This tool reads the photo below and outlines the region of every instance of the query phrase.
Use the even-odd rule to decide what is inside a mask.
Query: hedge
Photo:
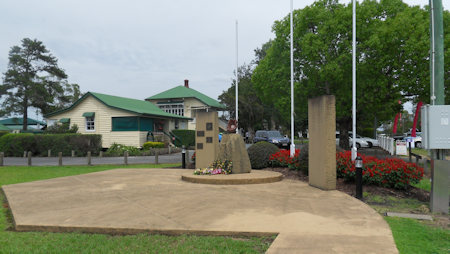
[[[181,140],[176,139],[175,138],[174,144],[175,146],[180,147],[183,145],[187,147],[194,146],[195,146],[195,131],[193,130],[173,130],[172,133],[180,139]]]
[[[145,150],[149,150],[151,148],[164,148],[165,146],[166,145],[162,142],[154,142],[150,141],[145,143],[144,143],[142,148]]]
[[[40,134],[20,133],[18,134],[7,134],[1,137],[0,138],[0,151],[4,152],[5,156],[23,156],[24,151],[31,151],[34,156],[47,156],[48,150],[52,150],[53,154],[60,152],[62,152],[64,157],[71,155],[71,151],[74,150],[77,156],[85,156],[89,150],[93,154],[98,154],[101,149],[101,135],[91,134],[87,135],[79,134]]]

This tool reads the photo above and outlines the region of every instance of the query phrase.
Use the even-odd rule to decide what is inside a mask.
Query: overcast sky
[[[235,21],[239,21],[239,64],[248,63],[254,58],[254,50],[273,37],[271,27],[274,22],[289,14],[290,0],[192,0],[188,1],[122,0],[38,0],[0,0],[0,70],[2,74],[6,71],[9,51],[12,46],[20,44],[21,39],[28,38],[41,40],[59,61],[59,66],[67,71],[69,83],[79,83],[82,92],[91,91],[139,99],[145,98],[178,85],[182,85],[184,79],[189,79],[191,87],[215,99],[230,86],[235,66]],[[312,4],[314,0],[294,0],[294,8],[298,9]],[[403,0],[410,5],[428,5],[428,0]],[[449,10],[450,0],[443,0],[444,9]]]

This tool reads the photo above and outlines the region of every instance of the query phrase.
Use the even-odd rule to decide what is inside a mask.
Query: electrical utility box
[[[450,105],[426,105],[421,107],[421,116],[422,138],[422,143],[425,149],[450,149]]]

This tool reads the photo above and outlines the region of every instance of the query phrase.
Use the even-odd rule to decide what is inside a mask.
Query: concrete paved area
[[[62,232],[73,231],[120,233],[152,232],[170,234],[188,233],[230,235],[262,235],[278,233],[277,237],[269,249],[267,253],[398,253],[390,229],[382,217],[367,205],[339,191],[322,191],[299,181],[287,180],[273,183],[242,185],[218,185],[198,184],[182,181],[180,176],[187,170],[173,169],[118,169],[94,173],[12,185],[3,186],[16,223],[16,229],[20,231],[37,230]]]

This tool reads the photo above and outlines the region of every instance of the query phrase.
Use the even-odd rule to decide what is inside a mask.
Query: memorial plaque
[[[218,113],[216,111],[210,112],[206,112],[198,111],[196,118],[196,159],[195,163],[197,168],[205,168],[210,166],[214,161],[217,157],[219,145],[218,139],[219,133]]]

